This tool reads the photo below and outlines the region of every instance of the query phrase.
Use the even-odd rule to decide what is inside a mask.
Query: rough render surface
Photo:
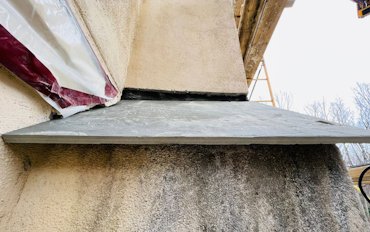
[[[247,93],[247,88],[244,70],[233,13],[233,4],[231,0],[202,1],[196,0],[152,0],[143,2],[129,66],[128,75],[125,87],[144,89],[179,91],[222,93]]]
[[[77,11],[85,24],[91,37],[90,39],[97,48],[109,71],[116,83],[119,89],[122,91],[126,79],[128,66],[137,24],[140,12],[141,0],[123,0],[119,1],[113,0],[69,0],[72,6],[77,6]]]
[[[0,65],[0,134],[16,129],[42,122],[47,121],[51,110],[41,97],[36,94],[30,87],[25,85],[22,81],[16,79],[16,77],[2,67]],[[0,139],[0,231],[3,231],[4,220],[9,216],[19,197],[27,176],[24,170],[23,158],[11,150]]]
[[[334,146],[178,146],[70,145],[6,145],[0,143],[0,231],[223,231],[367,231],[369,225],[337,150]],[[6,132],[47,120],[50,109],[40,98],[9,73],[0,69],[0,133]]]
[[[332,146],[137,146],[105,146],[25,145],[5,145],[0,140],[0,231],[223,231],[273,231],[291,230],[302,231],[367,231],[369,225],[353,189],[337,150]],[[48,120],[50,109],[42,99],[5,70],[0,69],[0,134]]]
[[[338,152],[334,146],[162,146],[86,145],[6,145],[0,142],[0,231],[223,231],[280,231],[284,230],[309,231],[367,231],[369,223],[359,202]],[[41,99],[6,70],[0,69],[0,134],[47,120],[51,109]]]
[[[222,231],[281,231],[285,230],[308,231],[367,231],[369,224],[360,205],[337,150],[332,146],[144,146],[105,146],[25,145],[6,145],[0,142],[0,231]],[[47,120],[51,110],[42,99],[8,72],[0,69],[0,134]],[[125,68],[121,66],[115,72],[119,72]],[[198,20],[210,20],[200,16]],[[161,21],[170,19],[169,15]]]
[[[26,181],[17,203],[11,213],[1,224],[2,231],[364,231],[368,230],[369,224],[337,150],[333,145],[301,146],[192,146],[187,145],[157,146],[126,146],[102,145],[98,146],[86,145],[75,146],[55,145],[11,145],[10,150],[25,160]]]

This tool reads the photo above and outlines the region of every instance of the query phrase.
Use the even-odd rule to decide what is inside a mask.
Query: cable
[[[258,80],[260,74],[263,66],[261,64],[259,70],[259,71],[257,75],[257,77],[254,82],[254,84],[252,88],[251,92],[248,99],[251,100],[252,96]]]
[[[370,200],[367,195],[365,191],[363,190],[362,186],[362,182],[364,175],[365,177],[366,172],[370,170],[370,166],[368,167],[362,171],[362,172],[359,178],[358,186],[362,194],[370,205]]]

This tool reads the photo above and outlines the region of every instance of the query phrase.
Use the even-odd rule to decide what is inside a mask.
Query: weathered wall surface
[[[80,146],[58,145],[6,145],[0,142],[0,231],[223,231],[292,231],[366,231],[369,224],[341,160],[338,151],[332,146],[131,146],[90,145]],[[0,133],[31,125],[48,119],[50,109],[37,95],[6,71],[0,69]],[[204,18],[198,20],[210,20]]]
[[[369,224],[349,179],[337,149],[333,146],[175,146],[119,146],[101,145],[96,146],[34,145],[12,145],[9,150],[29,160],[28,177],[19,200],[9,219],[3,226],[4,231],[366,231]]]
[[[366,231],[367,220],[337,150],[332,146],[129,146],[90,145],[80,146],[58,145],[6,145],[0,144],[0,231],[222,231],[269,231],[273,230],[322,231]],[[2,70],[1,75],[0,107],[1,133],[47,120],[50,110],[48,106],[12,75]]]
[[[143,2],[136,36],[133,45],[133,51],[130,61],[128,75],[125,86],[131,88],[172,91],[183,91],[198,92],[246,94],[247,88],[243,63],[234,18],[232,0],[201,1],[197,0],[151,0]]]
[[[27,86],[6,70],[0,66],[0,134],[48,120],[51,109],[40,96],[35,93],[31,88]],[[0,231],[4,231],[3,227],[10,215],[13,208],[16,204],[19,198],[26,179],[27,173],[24,169],[28,169],[28,162],[19,153],[15,153],[0,140]]]
[[[222,231],[292,231],[367,231],[369,224],[337,150],[334,146],[160,146],[140,146],[88,145],[81,146],[59,145],[6,145],[0,143],[0,231]],[[1,70],[0,83],[0,125],[1,133],[47,120],[50,109],[42,100],[8,72]]]

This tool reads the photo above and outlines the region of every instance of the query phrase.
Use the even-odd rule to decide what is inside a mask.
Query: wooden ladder
[[[271,103],[273,107],[276,107],[276,102],[274,97],[270,80],[266,65],[266,64],[263,58],[261,61],[259,70],[257,75],[254,79],[253,78],[251,83],[253,83],[252,88],[250,94],[248,98],[251,101],[256,102],[267,103]],[[266,100],[252,100],[253,93],[258,81],[266,81],[267,83],[269,94],[270,98]],[[260,75],[262,70],[262,68],[265,74],[265,78],[260,78]]]

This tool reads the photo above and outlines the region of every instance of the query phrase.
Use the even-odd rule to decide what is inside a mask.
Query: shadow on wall
[[[40,96],[0,65],[0,134],[48,120],[51,108],[44,102]],[[0,227],[0,231],[6,231],[2,229],[11,214],[12,210],[16,205],[19,200],[22,190],[26,182],[27,174],[28,173],[24,170],[29,168],[24,163],[23,151],[22,153],[15,151],[1,141],[0,142]]]

